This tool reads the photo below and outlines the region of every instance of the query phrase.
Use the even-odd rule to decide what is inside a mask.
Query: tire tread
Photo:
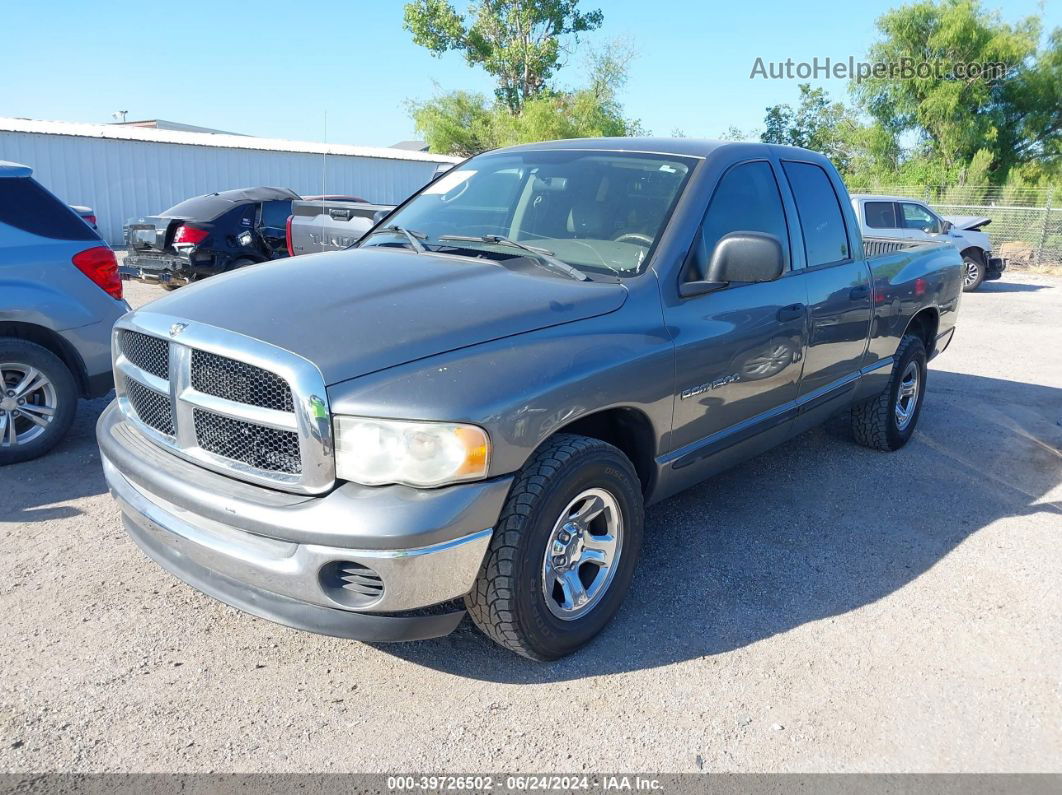
[[[856,442],[869,448],[888,452],[895,449],[889,440],[889,425],[892,408],[892,396],[894,379],[898,378],[899,367],[912,346],[925,346],[920,337],[913,334],[906,334],[902,339],[894,357],[894,373],[886,387],[876,396],[854,405],[851,410],[851,429]]]
[[[600,449],[619,452],[615,447],[603,441],[573,434],[557,434],[535,453],[521,471],[513,486],[498,522],[479,575],[472,590],[465,598],[466,607],[475,624],[493,641],[529,659],[538,660],[553,659],[536,652],[526,641],[526,636],[512,607],[512,600],[517,590],[518,550],[521,534],[528,523],[537,500],[546,491],[550,479],[575,457]]]

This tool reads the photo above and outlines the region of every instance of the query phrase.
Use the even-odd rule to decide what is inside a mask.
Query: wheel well
[[[633,408],[620,407],[605,410],[581,417],[557,430],[557,432],[579,434],[610,443],[622,451],[631,461],[638,475],[644,495],[648,495],[654,483],[655,475],[654,457],[655,445],[655,435],[651,421],[644,412]]]
[[[939,316],[935,308],[928,307],[919,311],[908,324],[905,334],[915,334],[923,341],[927,356],[932,356],[935,347],[937,331],[939,323]]]
[[[0,322],[0,338],[6,337],[20,339],[38,344],[56,355],[68,368],[75,378],[82,394],[87,394],[88,388],[88,378],[85,366],[76,350],[57,333],[44,327],[28,323],[13,321]]]
[[[983,250],[975,246],[970,246],[960,252],[961,256],[966,257],[968,256],[974,258],[983,265],[986,264]]]

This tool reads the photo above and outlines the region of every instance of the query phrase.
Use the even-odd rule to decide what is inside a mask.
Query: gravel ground
[[[194,592],[148,561],[123,534],[116,506],[106,493],[92,430],[106,400],[82,404],[72,434],[51,456],[0,473],[0,771],[698,771],[1062,771],[1062,278],[1010,275],[964,297],[958,338],[932,366],[924,413],[913,443],[895,455],[855,447],[839,426],[816,430],[648,511],[645,548],[632,594],[609,629],[581,653],[555,664],[534,664],[493,646],[466,623],[450,638],[404,645],[374,646],[300,633],[240,613]],[[128,298],[137,305],[162,294],[158,288],[131,284]]]

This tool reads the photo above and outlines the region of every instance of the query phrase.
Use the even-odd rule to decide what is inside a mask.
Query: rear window
[[[187,199],[161,213],[159,217],[206,221],[212,221],[219,217],[236,206],[234,202],[216,195],[211,194]]]
[[[0,221],[29,233],[54,239],[69,240],[98,241],[99,237],[87,224],[68,207],[32,178],[0,178]]]
[[[803,234],[808,267],[843,261],[849,258],[847,235],[839,201],[827,174],[822,168],[814,164],[785,161],[783,167],[796,200],[798,216]]]
[[[895,206],[893,202],[865,202],[864,209],[866,225],[870,228],[897,228]]]

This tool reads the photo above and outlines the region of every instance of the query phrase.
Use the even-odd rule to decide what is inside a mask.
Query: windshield
[[[445,174],[384,222],[388,229],[396,226],[415,234],[427,250],[489,257],[496,260],[531,257],[532,253],[486,239],[494,237],[515,241],[547,253],[581,271],[630,276],[640,273],[663,229],[695,161],[675,156],[593,151],[546,150],[479,156]],[[408,246],[408,240],[396,231],[366,237],[360,246]]]

